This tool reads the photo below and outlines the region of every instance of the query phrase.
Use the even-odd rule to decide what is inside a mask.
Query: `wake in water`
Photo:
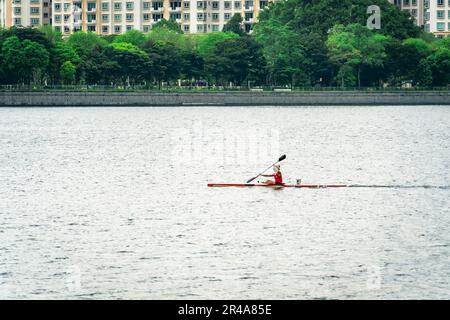
[[[442,189],[446,190],[450,189],[450,185],[443,185],[439,186],[435,185],[349,185],[346,187],[365,188],[383,188],[404,189]]]

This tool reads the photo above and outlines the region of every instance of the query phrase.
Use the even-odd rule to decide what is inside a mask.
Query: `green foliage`
[[[210,79],[215,79],[217,83],[226,84],[230,82],[238,85],[245,84],[245,81],[252,81],[258,83],[262,82],[263,73],[261,72],[265,66],[265,62],[262,53],[261,47],[253,38],[247,37],[241,37],[239,38],[233,38],[217,43],[214,51],[212,55],[207,58],[206,65],[207,71]]]
[[[126,85],[145,84],[150,86],[181,83],[193,85],[195,80],[207,81],[209,85],[227,86],[231,85],[312,86],[380,86],[384,85],[399,86],[406,82],[422,87],[450,85],[450,39],[436,39],[418,29],[409,17],[409,13],[400,10],[385,0],[286,0],[273,3],[259,14],[259,23],[255,24],[252,35],[246,35],[242,28],[242,17],[237,13],[224,27],[224,32],[183,34],[177,22],[162,20],[154,25],[152,31],[147,34],[134,30],[121,35],[114,35],[103,37],[90,32],[77,32],[65,38],[50,27],[0,29],[0,84],[30,83]],[[379,5],[382,11],[381,29],[370,31],[365,27],[367,5]]]
[[[95,46],[103,47],[107,45],[107,41],[99,36],[92,32],[83,32],[79,31],[72,34],[68,37],[67,42],[77,52],[80,57],[88,56]]]
[[[72,62],[70,61],[66,61],[61,65],[60,72],[60,77],[63,84],[71,84],[75,81],[75,77],[76,69]]]
[[[172,20],[168,20],[162,19],[153,25],[152,30],[158,30],[162,29],[169,30],[182,34],[183,33],[179,24]]]
[[[225,24],[222,31],[225,32],[232,32],[240,36],[246,35],[242,27],[242,17],[240,13],[235,13],[231,19]]]
[[[130,30],[125,33],[117,36],[116,36],[112,42],[127,43],[128,43],[132,44],[136,46],[140,46],[144,44],[146,40],[146,36],[141,31],[135,30]]]
[[[236,33],[230,32],[214,32],[212,33],[206,33],[195,35],[194,41],[195,40],[198,52],[201,56],[206,57],[211,54],[214,50],[216,45],[220,42],[230,39],[240,37]]]

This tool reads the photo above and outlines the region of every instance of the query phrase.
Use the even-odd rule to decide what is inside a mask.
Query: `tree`
[[[433,78],[432,82],[433,86],[448,86],[450,83],[450,50],[445,47],[440,47],[427,58],[427,61],[430,67],[432,74],[432,78]]]
[[[215,80],[216,83],[231,82],[240,86],[245,80],[260,83],[264,81],[264,70],[265,62],[260,45],[252,38],[248,37],[239,37],[241,38],[230,39],[217,43],[213,54],[207,58],[206,67],[210,78]]]
[[[304,64],[305,60],[304,48],[300,40],[300,36],[286,26],[273,20],[270,28],[263,26],[255,31],[257,41],[263,46],[262,50],[267,64],[267,68],[270,84],[288,84],[292,87],[296,85],[302,84],[305,80]]]
[[[122,84],[126,84],[128,85],[137,83],[150,78],[151,62],[147,54],[143,50],[132,44],[128,43],[112,43],[108,48],[108,56],[111,61],[115,62],[116,67],[113,71],[113,73],[117,79],[119,79]]]
[[[173,31],[179,33],[183,33],[179,24],[172,20],[168,20],[162,19],[153,25],[152,30],[164,29]]]
[[[3,81],[10,84],[19,82],[22,78],[25,73],[25,55],[22,49],[22,44],[17,36],[12,36],[5,39],[3,43],[1,49],[1,56],[0,54],[2,69],[4,72],[4,76]]]
[[[361,71],[364,66],[374,67],[383,65],[386,56],[385,49],[387,38],[383,35],[371,32],[370,30],[359,24],[352,24],[346,27],[342,25],[337,25],[330,31],[327,42],[330,60],[339,67],[338,77],[341,82],[341,86],[345,87],[345,77],[348,77],[352,69],[356,68],[357,75],[358,87],[361,87]]]
[[[225,32],[232,32],[240,36],[246,35],[242,27],[242,21],[243,21],[242,17],[240,13],[235,13],[231,19],[225,24],[222,31]]]
[[[44,46],[36,42],[28,40],[25,40],[22,42],[25,62],[25,67],[29,70],[31,70],[31,76],[32,76],[30,80],[34,83],[40,83],[43,77],[49,62],[49,53]]]
[[[92,32],[83,32],[79,31],[71,34],[67,39],[67,43],[73,48],[74,48],[77,53],[80,57],[88,57],[93,48],[97,46],[104,47],[108,44],[107,41]]]
[[[146,39],[146,36],[141,31],[135,30],[130,30],[125,33],[117,36],[116,36],[112,42],[117,43],[128,43],[132,44],[136,46],[141,46],[145,43]]]
[[[213,33],[208,33],[196,34],[194,39],[195,39],[197,51],[202,57],[206,57],[211,54],[214,50],[217,43],[224,41],[228,39],[237,38],[240,36],[235,33],[231,32],[211,32]]]
[[[60,72],[60,77],[63,84],[71,84],[75,81],[75,77],[76,69],[74,65],[73,65],[71,61],[66,61],[61,65]]]

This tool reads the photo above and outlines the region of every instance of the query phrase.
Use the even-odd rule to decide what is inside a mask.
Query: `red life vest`
[[[283,184],[283,181],[281,172],[278,172],[274,174],[274,177],[275,183],[279,184]]]

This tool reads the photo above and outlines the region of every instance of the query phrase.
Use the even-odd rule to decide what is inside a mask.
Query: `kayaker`
[[[270,180],[268,180],[265,182],[264,183],[268,185],[281,185],[285,184],[283,182],[281,170],[280,165],[274,165],[273,168],[274,173],[272,174],[263,174],[260,176],[267,177],[273,177],[274,179],[274,181]]]

